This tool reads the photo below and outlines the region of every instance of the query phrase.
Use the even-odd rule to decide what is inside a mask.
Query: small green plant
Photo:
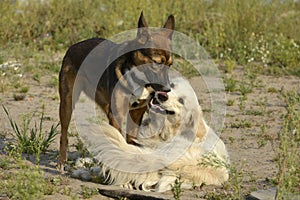
[[[236,91],[237,81],[236,79],[235,81],[235,79],[231,77],[232,78],[226,79],[225,80],[225,90],[228,92],[232,92]]]
[[[258,148],[260,148],[264,147],[267,143],[267,142],[264,138],[260,138],[257,140]]]
[[[256,105],[259,106],[262,113],[263,114],[265,114],[267,111],[268,102],[268,98],[266,95],[264,98],[260,98],[259,101],[256,102]]]
[[[15,147],[18,152],[21,153],[36,154],[37,161],[39,161],[39,159],[40,153],[44,152],[54,140],[58,132],[56,130],[59,124],[55,125],[57,126],[52,125],[50,131],[46,134],[43,133],[44,112],[42,112],[42,114],[40,118],[39,127],[35,122],[35,126],[33,128],[29,128],[30,125],[33,117],[34,117],[35,113],[29,116],[25,116],[23,120],[23,123],[21,127],[12,119],[8,111],[4,105],[3,108],[9,120],[12,129],[14,134],[13,135],[17,140],[17,146]]]
[[[243,199],[242,189],[242,185],[245,174],[242,170],[238,170],[233,166],[228,163],[221,160],[214,154],[207,154],[203,156],[205,160],[200,164],[204,166],[219,167],[224,167],[230,172],[230,176],[228,182],[224,183],[223,187],[226,192],[222,193],[223,192],[218,193],[214,192],[210,192],[206,194],[204,198],[207,199],[221,200],[226,199]],[[244,165],[245,162],[243,161],[240,168],[242,169]]]
[[[230,143],[233,143],[235,140],[235,138],[231,136],[229,138]]]
[[[0,162],[0,168],[4,169],[5,170],[9,169],[10,167],[11,159],[10,159],[6,157],[5,157],[1,159]]]
[[[225,167],[226,169],[230,169],[230,167],[229,163],[224,161],[217,157],[218,156],[214,153],[208,153],[203,155],[203,160],[198,164],[199,166],[208,167],[221,168]]]
[[[79,156],[82,157],[92,157],[91,153],[90,153],[84,145],[84,144],[81,139],[80,139],[78,135],[76,135],[77,140],[77,144],[76,142],[75,147],[77,151]]]
[[[242,82],[239,87],[239,92],[244,96],[252,92],[252,88],[251,84],[248,84],[244,82]]]
[[[19,80],[15,81],[13,84],[13,86],[15,89],[19,89],[21,86],[21,84]]]
[[[64,186],[61,192],[62,192],[62,194],[69,196],[71,196],[72,190],[72,188],[68,186],[64,185]]]
[[[260,131],[258,137],[257,143],[259,148],[260,148],[266,145],[268,141],[271,142],[272,146],[273,144],[273,139],[266,131],[266,125],[262,124],[260,127]]]
[[[46,187],[46,182],[43,173],[38,167],[34,166],[29,166],[25,164],[23,160],[16,160],[16,168],[21,169],[11,173],[5,173],[1,176],[0,189],[2,194],[6,195],[10,199],[22,199],[26,200],[35,199],[40,199],[46,192],[47,194],[49,189],[50,188]]]
[[[174,199],[176,200],[180,200],[181,194],[182,196],[183,190],[182,191],[181,186],[183,182],[181,181],[181,177],[179,177],[181,176],[177,177],[173,185],[172,184],[172,188],[171,190],[173,194]]]
[[[242,190],[242,185],[243,179],[245,175],[243,171],[242,170],[238,170],[234,167],[231,166],[230,169],[231,174],[229,182],[230,182],[232,186],[231,186],[233,191],[231,195],[232,195],[233,198],[231,199],[243,199]],[[245,163],[242,163],[242,167],[244,164]]]
[[[90,188],[86,186],[82,185],[81,186],[81,194],[83,198],[83,199],[87,199],[92,197],[93,196],[98,194],[98,190],[95,188]]]
[[[236,120],[236,122],[234,122],[231,124],[231,128],[251,128],[252,126],[251,122],[248,121],[244,119],[240,120]]]
[[[273,87],[269,87],[267,90],[268,93],[278,93],[278,90],[277,89]]]
[[[246,107],[246,103],[247,97],[248,96],[244,95],[239,98],[240,102],[239,104],[239,108],[241,112],[245,112],[244,111]]]
[[[226,60],[224,64],[225,64],[225,72],[228,73],[232,73],[235,68],[236,68],[236,62],[237,61],[233,60],[227,59],[229,60]]]
[[[219,192],[208,192],[204,197],[205,199],[214,200],[244,200],[242,191],[243,187],[242,185],[245,174],[243,171],[244,170],[238,170],[234,167],[232,166],[231,165],[229,169],[230,173],[230,177],[228,181],[223,186],[224,190]]]
[[[227,106],[233,106],[235,101],[234,99],[229,99],[227,102]]]
[[[262,116],[263,114],[264,113],[260,110],[256,110],[250,109],[252,110],[246,110],[245,113],[247,115]]]
[[[19,88],[19,92],[22,93],[27,93],[29,91],[29,87],[27,86],[23,86]]]
[[[32,76],[33,80],[34,80],[38,82],[39,84],[40,82],[41,77],[39,73],[37,73],[33,74],[33,78]]]
[[[52,87],[57,87],[58,85],[58,77],[55,75],[54,74],[51,78],[49,85]]]

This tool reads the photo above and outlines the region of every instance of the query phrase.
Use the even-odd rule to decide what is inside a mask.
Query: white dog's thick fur
[[[101,164],[102,173],[110,184],[123,186],[151,191],[163,192],[171,189],[172,185],[179,176],[183,182],[181,188],[190,188],[203,184],[212,185],[219,185],[228,180],[229,175],[227,167],[229,163],[227,151],[224,144],[214,132],[205,122],[203,118],[201,108],[190,84],[184,78],[175,78],[171,79],[173,87],[169,95],[168,100],[163,102],[158,101],[161,109],[173,114],[156,113],[151,107],[148,113],[144,116],[142,125],[140,128],[137,141],[141,146],[129,145],[118,131],[107,123],[100,127],[94,125],[90,127],[90,132],[82,137],[89,150]]]

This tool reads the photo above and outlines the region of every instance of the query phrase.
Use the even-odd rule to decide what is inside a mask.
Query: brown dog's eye
[[[156,64],[162,64],[160,62],[152,59],[152,61]]]
[[[184,99],[183,98],[179,98],[178,100],[183,106],[184,104]]]

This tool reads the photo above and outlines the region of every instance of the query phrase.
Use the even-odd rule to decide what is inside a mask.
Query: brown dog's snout
[[[165,92],[158,91],[157,94],[158,101],[159,100],[163,102],[168,100],[168,94]]]

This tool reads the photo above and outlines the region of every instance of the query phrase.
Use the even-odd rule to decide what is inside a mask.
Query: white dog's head
[[[191,137],[192,142],[196,138],[202,139],[206,135],[208,127],[203,119],[201,108],[193,89],[187,80],[181,77],[171,79],[171,85],[172,89],[170,93],[158,92],[155,93],[149,103],[149,111],[144,116],[137,137],[137,143],[146,146],[150,146],[152,147],[157,145],[161,142],[168,141],[176,135],[182,135],[186,137]],[[183,135],[188,131],[192,131],[193,135]]]

